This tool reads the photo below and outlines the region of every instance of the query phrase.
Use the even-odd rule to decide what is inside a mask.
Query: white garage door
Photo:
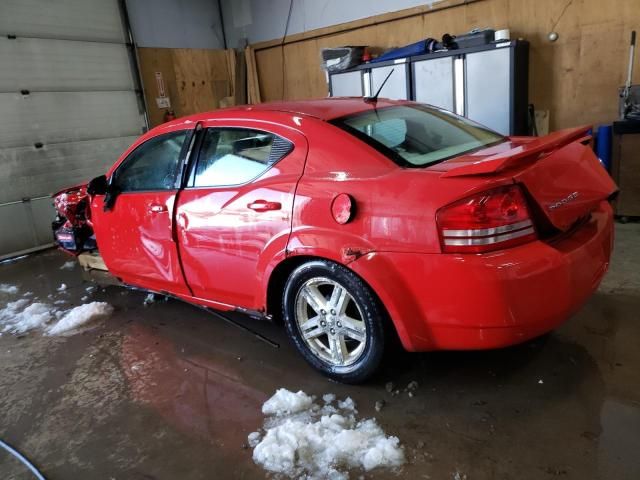
[[[46,246],[52,243],[51,222],[54,216],[50,195],[65,187],[84,182],[103,173],[143,130],[144,124],[143,108],[137,92],[119,0],[0,0],[0,259]]]

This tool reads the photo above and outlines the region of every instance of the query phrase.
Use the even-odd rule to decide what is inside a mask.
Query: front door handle
[[[168,211],[167,207],[166,205],[158,204],[152,204],[151,206],[150,204],[148,211],[151,213],[160,213]]]
[[[257,212],[263,212],[270,211],[279,210],[283,207],[280,202],[273,202],[262,200],[257,200],[248,204],[247,208],[251,209]]]

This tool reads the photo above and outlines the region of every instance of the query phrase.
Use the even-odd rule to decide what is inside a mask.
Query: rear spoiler
[[[592,128],[591,126],[584,126],[557,131],[543,137],[539,137],[528,143],[509,150],[483,159],[473,163],[454,168],[443,174],[442,177],[454,177],[476,175],[491,174],[506,169],[524,159],[536,160],[550,153],[560,147],[575,141],[586,144],[591,141],[591,136],[589,132]]]

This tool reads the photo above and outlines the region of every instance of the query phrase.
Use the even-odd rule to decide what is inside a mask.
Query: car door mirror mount
[[[92,179],[87,186],[87,193],[92,196],[97,195],[106,195],[109,189],[109,184],[107,179],[105,175],[101,175]]]

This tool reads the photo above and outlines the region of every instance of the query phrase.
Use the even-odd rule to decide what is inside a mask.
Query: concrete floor
[[[189,479],[264,478],[266,474],[251,461],[251,450],[242,448],[248,434],[262,425],[261,405],[279,386],[318,395],[328,392],[355,398],[362,417],[376,416],[387,433],[400,436],[410,462],[399,472],[374,472],[365,478],[454,478],[456,472],[470,479],[640,479],[640,319],[640,224],[618,225],[614,263],[602,286],[579,314],[550,336],[500,351],[398,354],[389,360],[375,382],[356,387],[333,384],[311,370],[296,354],[276,325],[234,317],[282,345],[278,349],[192,306],[174,300],[143,307],[144,294],[113,287],[95,293],[92,299],[108,301],[117,309],[111,318],[70,337],[46,337],[36,333],[20,336],[0,335],[0,438],[16,446],[38,465],[48,479]],[[51,251],[0,266],[0,283],[14,283],[45,298],[63,282],[70,287],[64,297],[73,305],[87,292],[78,270],[59,270],[68,257]],[[0,450],[0,479],[32,478],[11,458]],[[401,387],[413,380],[420,382],[417,397],[390,396],[383,387],[390,380]],[[388,404],[376,414],[374,403],[383,398]]]

